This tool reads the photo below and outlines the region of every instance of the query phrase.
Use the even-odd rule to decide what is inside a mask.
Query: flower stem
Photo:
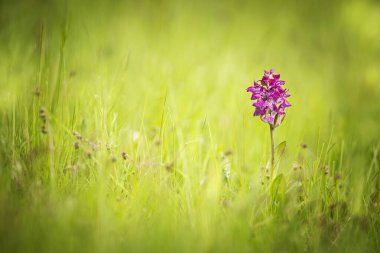
[[[275,162],[275,148],[274,137],[274,133],[275,127],[271,125],[270,126],[271,145],[271,159],[272,175],[273,173]]]

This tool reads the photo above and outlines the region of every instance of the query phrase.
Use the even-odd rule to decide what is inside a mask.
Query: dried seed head
[[[154,145],[157,146],[159,146],[161,143],[162,142],[158,139],[154,141]]]
[[[231,201],[226,198],[224,198],[222,202],[222,203],[224,207],[230,207],[231,205]]]
[[[225,157],[232,155],[234,153],[230,150],[225,150],[227,151],[223,151],[222,156],[226,156]]]
[[[97,151],[99,146],[98,143],[92,141],[88,141],[90,142],[88,143],[91,147],[94,152],[96,152]]]
[[[148,134],[149,138],[154,139],[159,131],[157,127],[152,127],[151,129],[150,127]]]
[[[45,124],[47,120],[47,113],[45,109],[46,108],[41,107],[39,111],[39,114],[41,119]]]
[[[79,163],[78,165],[77,163],[73,165],[72,168],[72,172],[75,173],[79,170]]]
[[[324,174],[327,175],[329,174],[329,167],[330,166],[326,165],[324,167]]]
[[[71,70],[69,73],[69,77],[73,77],[77,75],[75,74],[77,74],[75,70]]]
[[[44,115],[40,115],[41,119],[43,122],[44,123],[48,122],[47,121],[47,117],[44,113]]]
[[[40,90],[40,88],[39,87],[35,87],[32,92],[33,95],[37,97],[39,97],[41,93]]]
[[[173,171],[174,163],[172,162],[168,163],[165,165],[165,169],[169,172],[172,172]]]
[[[42,126],[41,128],[41,132],[44,134],[48,134],[48,130],[47,130],[46,126]]]
[[[66,168],[62,171],[65,173],[69,171],[73,173],[74,173],[78,172],[80,168],[80,164],[78,163],[74,163],[76,164],[66,166]]]
[[[74,138],[75,136],[78,140],[82,140],[82,136],[76,131],[73,131],[73,132]]]
[[[128,160],[129,159],[129,155],[125,152],[122,152],[121,155],[124,160]]]
[[[64,174],[65,173],[71,169],[71,165],[67,165],[69,166],[66,166],[63,170]]]

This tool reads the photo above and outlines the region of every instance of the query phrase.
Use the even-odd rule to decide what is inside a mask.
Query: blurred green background
[[[380,49],[380,1],[243,1],[184,1],[180,0],[134,1],[73,1],[22,0],[18,1],[0,1],[0,142],[0,251],[5,252],[95,252],[131,251],[214,252],[268,252],[277,250],[287,252],[309,251],[376,252],[379,248],[380,185],[379,181]],[[290,91],[292,105],[282,126],[276,130],[276,143],[286,141],[286,149],[276,171],[283,179],[268,178],[269,142],[269,127],[253,116],[250,95],[244,90],[263,75],[263,70],[272,68],[280,73]],[[47,115],[47,124],[41,120],[41,108]],[[47,128],[47,134],[41,133],[41,125]],[[76,130],[84,139],[72,136]],[[124,161],[121,152],[126,152],[129,158]]]
[[[234,110],[247,108],[247,95],[241,92],[254,79],[259,78],[263,69],[274,68],[288,81],[297,105],[291,111],[293,120],[307,114],[307,125],[318,124],[329,115],[335,118],[332,124],[340,124],[349,135],[365,142],[373,141],[378,135],[376,128],[377,98],[379,94],[376,84],[379,80],[379,3],[374,1],[273,1],[269,4],[265,1],[217,1],[97,1],[4,1],[1,5],[1,54],[3,59],[2,70],[2,106],[9,106],[9,96],[15,97],[20,87],[28,87],[33,83],[38,86],[37,74],[40,60],[41,32],[44,37],[43,76],[41,82],[53,87],[61,52],[63,32],[67,38],[62,54],[65,62],[64,85],[78,89],[94,88],[101,83],[110,91],[117,90],[116,86],[122,86],[121,101],[126,95],[133,105],[139,104],[141,98],[153,96],[159,97],[167,93],[186,104],[198,95],[207,96],[205,103],[213,104],[206,113],[225,114],[243,115]],[[202,103],[191,103],[191,107],[198,107],[204,109]],[[69,79],[71,73],[76,73],[75,78]],[[230,94],[228,100],[225,94]]]

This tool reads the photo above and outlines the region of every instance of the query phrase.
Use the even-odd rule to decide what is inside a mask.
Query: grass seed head
[[[100,144],[93,141],[89,141],[88,143],[90,146],[93,152],[94,150],[94,152],[98,151]]]
[[[74,138],[75,136],[78,140],[82,140],[82,136],[76,131],[73,131],[73,132]]]
[[[295,164],[294,162],[292,166],[294,171],[299,170],[297,169],[301,169],[301,167],[296,161]]]
[[[161,145],[161,141],[158,139],[154,141],[154,145],[156,146],[160,146]]]
[[[39,115],[41,119],[45,124],[47,120],[47,113],[45,108],[41,107],[39,111]]]
[[[37,97],[39,97],[41,94],[40,88],[39,87],[35,87],[32,92],[33,95]]]
[[[69,73],[69,77],[71,78],[76,76],[77,74],[78,73],[74,70],[71,70]]]
[[[41,132],[44,134],[48,134],[48,131],[45,125],[41,127]]]
[[[124,160],[128,160],[129,159],[129,155],[125,152],[122,152],[121,155],[123,159]]]
[[[339,181],[342,177],[343,176],[339,173],[336,173],[334,179],[335,181]]]
[[[329,167],[330,166],[326,165],[324,167],[324,174],[327,175],[329,174]]]
[[[223,150],[222,156],[227,157],[227,156],[231,156],[233,154],[232,150],[225,150],[224,152]]]
[[[165,168],[168,172],[172,172],[174,167],[174,162],[170,162],[170,163],[165,164]]]

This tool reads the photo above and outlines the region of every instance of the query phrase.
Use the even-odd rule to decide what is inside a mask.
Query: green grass
[[[380,248],[379,108],[380,90],[380,43],[380,4],[375,1],[270,1],[111,1],[26,1],[0,1],[0,252],[378,252]],[[272,178],[267,170],[270,159],[269,127],[252,116],[253,108],[245,89],[268,68],[276,68],[290,89],[292,105],[283,124],[276,131],[276,143],[287,142]]]

